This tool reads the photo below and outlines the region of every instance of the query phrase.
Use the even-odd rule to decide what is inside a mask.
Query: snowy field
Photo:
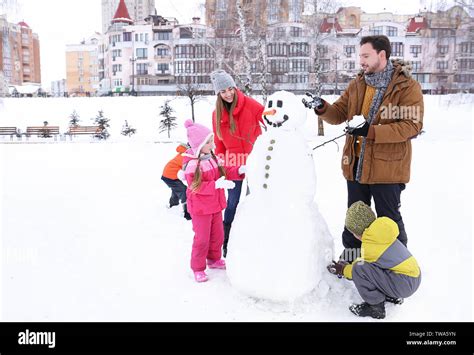
[[[1,268],[1,321],[359,321],[374,321],[357,317],[348,312],[349,303],[361,301],[352,283],[329,275],[326,279],[331,287],[322,298],[319,289],[290,304],[254,299],[238,293],[229,282],[225,271],[209,270],[210,281],[201,285],[194,281],[189,265],[193,235],[191,223],[180,216],[180,208],[165,209],[170,191],[160,179],[164,164],[175,155],[175,141],[186,141],[183,121],[190,117],[190,108],[185,98],[173,100],[179,127],[172,132],[170,144],[165,133],[158,134],[159,110],[165,97],[123,98],[28,99],[5,99],[0,107],[0,126],[16,126],[24,130],[29,126],[41,125],[44,120],[66,132],[70,113],[76,109],[83,125],[90,125],[100,108],[111,121],[111,140],[106,142],[94,142],[87,137],[62,140],[32,138],[27,142],[0,137]],[[402,195],[402,211],[409,240],[408,247],[420,264],[423,277],[420,289],[401,306],[387,305],[387,321],[473,321],[472,263],[472,171],[473,95],[425,96],[424,135],[413,141],[413,157],[411,181]],[[346,207],[346,185],[340,169],[340,150],[332,143],[315,151],[314,160],[318,180],[316,201],[334,239],[337,254],[342,248],[340,239]],[[342,126],[325,126],[326,137],[316,137],[316,117],[309,113],[306,130],[308,142],[313,146],[342,133]],[[197,121],[209,126],[214,97],[198,102]],[[119,135],[125,119],[138,133],[130,138]],[[271,218],[263,210],[261,218]]]

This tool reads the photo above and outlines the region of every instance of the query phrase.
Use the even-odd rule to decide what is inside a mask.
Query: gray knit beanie
[[[220,69],[211,73],[210,77],[216,94],[223,90],[225,90],[230,87],[236,87],[235,81],[233,79],[228,73],[221,69]]]
[[[357,201],[351,205],[347,211],[346,216],[345,225],[348,230],[358,236],[362,236],[362,235],[366,228],[368,228],[376,218],[376,217],[370,206],[361,201]]]

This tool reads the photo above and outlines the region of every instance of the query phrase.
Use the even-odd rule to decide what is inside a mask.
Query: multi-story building
[[[24,21],[17,24],[8,23],[5,17],[0,17],[0,70],[3,71],[4,79],[8,85],[22,85],[28,83],[41,83],[40,45],[38,35],[32,31]]]
[[[212,92],[209,75],[215,68],[224,68],[234,76],[238,84],[243,86],[246,76],[250,71],[253,91],[261,91],[263,82],[267,91],[286,90],[301,93],[308,90],[321,90],[325,93],[340,93],[359,71],[359,44],[362,36],[380,34],[388,36],[392,44],[392,57],[411,61],[413,68],[413,75],[421,84],[424,92],[444,92],[464,90],[473,90],[474,68],[474,21],[459,5],[438,13],[425,12],[413,15],[397,15],[390,13],[369,14],[358,7],[340,8],[336,11],[321,11],[312,15],[304,11],[302,0],[246,0],[242,2],[241,14],[246,24],[247,41],[243,43],[236,0],[206,0],[206,26],[196,17],[191,24],[179,24],[176,19],[152,14],[135,23],[125,0],[120,0],[105,34],[97,43],[99,91],[103,94],[132,92],[141,95],[173,93],[190,84],[198,84],[201,90]],[[249,55],[250,61],[244,62],[244,48]]]
[[[67,92],[66,79],[60,79],[62,80],[58,80],[51,82],[51,88],[50,92],[51,96],[56,97],[62,97],[67,95]]]
[[[79,44],[75,44],[67,45],[66,52],[66,85],[68,93],[73,95],[84,96],[95,94],[99,88],[99,56],[101,36],[99,33],[86,40],[83,41]]]
[[[138,23],[144,21],[145,18],[150,15],[155,14],[155,0],[125,0],[126,7],[127,7],[130,18],[134,23]],[[119,0],[102,0],[102,33],[106,33],[110,26],[115,14],[119,4]]]

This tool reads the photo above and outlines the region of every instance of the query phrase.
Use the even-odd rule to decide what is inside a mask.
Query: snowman
[[[234,288],[249,296],[277,301],[291,301],[310,292],[322,282],[323,274],[333,255],[333,242],[324,219],[320,214],[315,200],[316,178],[312,153],[304,139],[302,129],[306,119],[306,109],[293,93],[280,90],[269,97],[263,116],[267,129],[257,140],[247,162],[247,175],[250,192],[239,204],[229,240],[229,249],[227,257],[227,274]]]

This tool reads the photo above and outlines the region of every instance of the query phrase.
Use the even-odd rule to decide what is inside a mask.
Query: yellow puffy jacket
[[[387,217],[380,217],[375,220],[364,232],[362,236],[361,257],[356,259],[353,264],[349,265],[344,268],[344,276],[348,279],[352,279],[352,271],[353,265],[357,262],[366,262],[371,263],[383,269],[387,269],[397,273],[406,275],[412,277],[420,277],[420,269],[416,260],[407,249],[397,238],[399,232],[398,225],[391,219]]]

